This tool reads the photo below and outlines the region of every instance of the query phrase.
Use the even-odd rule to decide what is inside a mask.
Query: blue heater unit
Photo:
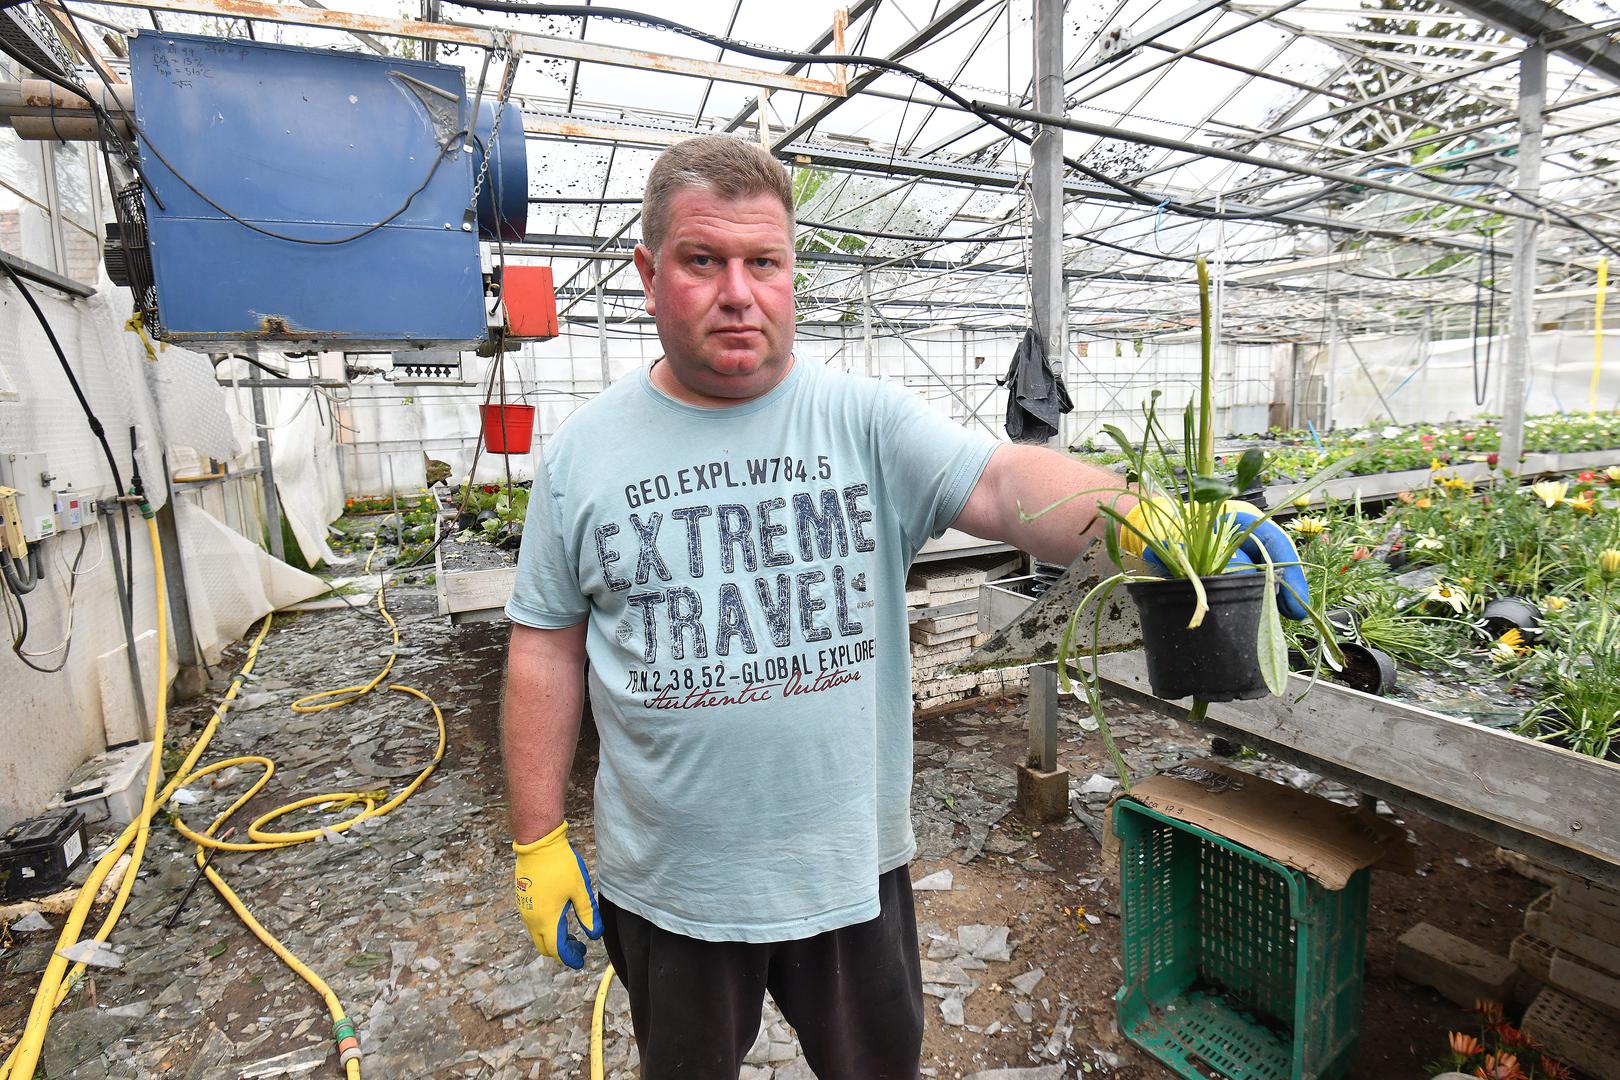
[[[460,67],[397,58],[142,30],[130,39],[130,68],[142,179],[119,192],[119,225],[109,228],[108,264],[115,281],[130,284],[156,337],[210,350],[259,346],[388,349],[483,342],[488,334],[480,238],[522,238],[527,204],[525,142],[517,107],[507,104],[486,178],[475,204],[474,185],[496,112],[491,101],[483,102],[474,140],[466,133],[473,109]]]

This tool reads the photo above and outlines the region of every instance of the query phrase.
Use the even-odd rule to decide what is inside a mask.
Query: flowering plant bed
[[[1342,469],[1346,476],[1364,476],[1475,463],[1494,468],[1499,464],[1500,435],[1495,417],[1476,421],[1446,424],[1382,425],[1320,433],[1276,430],[1260,435],[1223,440],[1223,456],[1233,456],[1253,447],[1266,451],[1267,467],[1262,476],[1269,484],[1287,484],[1318,473],[1346,459],[1356,458]],[[1620,449],[1620,416],[1605,414],[1590,417],[1555,414],[1526,419],[1524,435],[1524,455],[1566,454]],[[1100,464],[1120,463],[1125,457],[1099,439],[1082,448],[1083,457]]]
[[[1291,521],[1313,593],[1320,593],[1327,608],[1345,613],[1334,622],[1341,639],[1381,650],[1400,662],[1407,699],[1594,757],[1620,762],[1620,479],[1620,466],[1524,486],[1483,489],[1448,468],[1432,469],[1428,486],[1399,494],[1388,510],[1376,517],[1362,515],[1354,502],[1335,502]]]

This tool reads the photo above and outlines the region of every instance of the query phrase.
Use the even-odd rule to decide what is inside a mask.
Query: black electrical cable
[[[291,377],[283,372],[277,370],[252,357],[236,353],[229,353],[216,356],[211,361],[213,367],[217,368],[222,361],[228,358],[241,360],[259,369],[276,378],[285,379]]]
[[[905,64],[874,56],[796,52],[742,42],[661,17],[625,9],[578,5],[555,5],[526,3],[515,0],[445,0],[455,6],[489,12],[614,21],[668,30],[724,49],[761,59],[778,60],[790,63],[858,66],[893,72],[922,83],[987,124],[1025,145],[1033,145],[1034,137],[1009,124],[962,95],[947,84]],[[1235,212],[1209,209],[1167,198],[1160,198],[1066,156],[1062,160],[1074,170],[1092,180],[1112,188],[1147,206],[1160,207],[1183,215],[1211,220],[1268,220],[1319,201],[1346,185],[1336,181],[1294,202],[1261,209]]]
[[[48,319],[26,285],[6,261],[0,259],[0,266],[27,303],[46,336],[72,389],[90,428],[100,445],[113,477],[116,498],[122,496],[125,492],[121,473],[107,439],[104,427],[88,401]],[[133,595],[132,533],[129,527],[127,506],[119,501],[124,517],[125,568],[127,595]]]
[[[327,239],[314,239],[295,237],[273,231],[247,221],[218,203],[203,192],[165,157],[161,151],[131,117],[129,122],[138,137],[168,170],[191,192],[216,211],[245,228],[273,239],[310,246],[335,246],[350,243],[380,230],[407,212],[416,199],[430,184],[443,161],[453,153],[455,143],[467,134],[465,129],[459,132],[435,155],[433,163],[426,176],[397,209],[381,220],[343,237]]]

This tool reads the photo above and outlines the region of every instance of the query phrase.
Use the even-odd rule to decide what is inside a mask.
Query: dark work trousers
[[[759,1030],[764,995],[768,990],[797,1034],[810,1066],[820,1080],[917,1080],[923,1030],[923,999],[914,907],[908,867],[902,866],[879,877],[881,911],[877,919],[799,940],[768,944],[702,941],[667,931],[601,897],[599,903],[608,955],[629,996],[635,1037],[641,1053],[641,1080],[735,1080]]]

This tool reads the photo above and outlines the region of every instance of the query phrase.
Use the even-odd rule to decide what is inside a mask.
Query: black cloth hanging
[[[1064,382],[1047,364],[1044,346],[1034,330],[1029,329],[1016,350],[1006,376],[997,382],[1010,388],[1005,427],[1010,438],[1015,442],[1044,443],[1057,436],[1060,416],[1073,410],[1073,404]]]

